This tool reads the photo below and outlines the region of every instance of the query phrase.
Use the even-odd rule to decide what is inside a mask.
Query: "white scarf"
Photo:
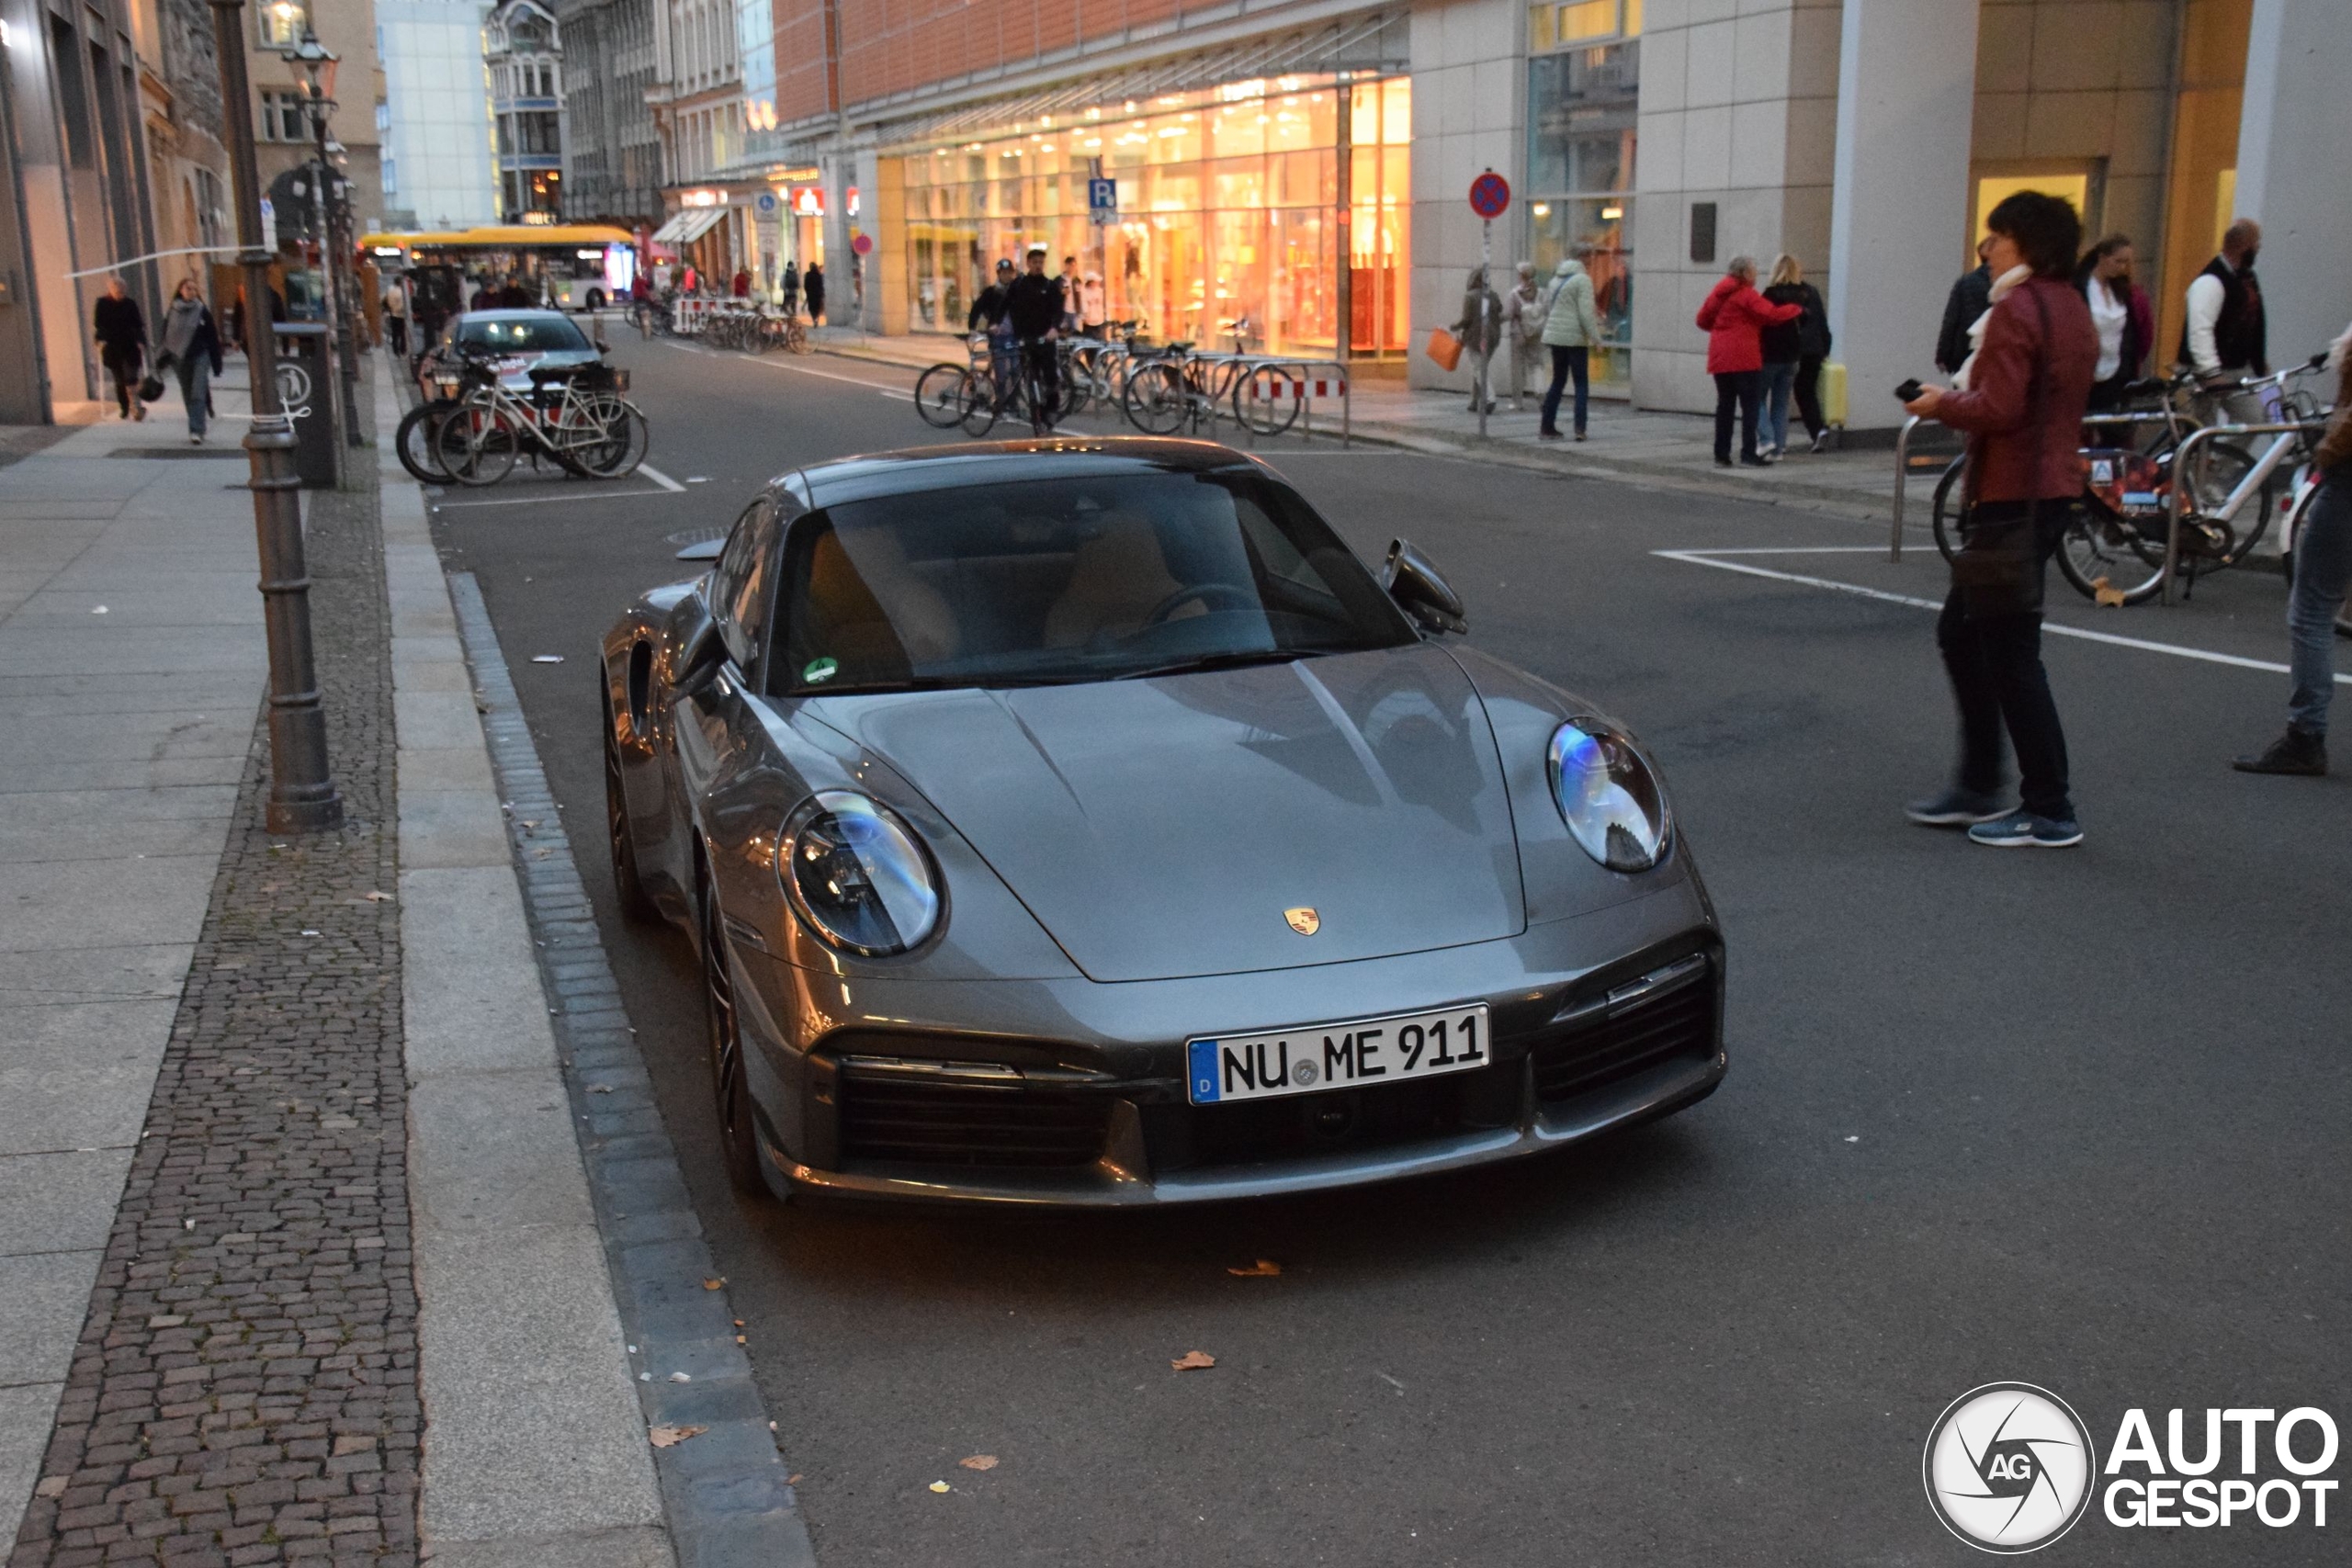
[[[2347,325],[2346,330],[2331,343],[2326,361],[2326,368],[2341,374],[2347,354],[2352,354],[2352,325]]]
[[[1987,310],[1973,321],[1969,329],[1970,353],[1951,380],[1953,390],[1968,390],[1971,375],[1983,342],[1993,310],[2011,291],[2032,276],[2030,267],[2022,263],[2005,273],[1993,282]]]

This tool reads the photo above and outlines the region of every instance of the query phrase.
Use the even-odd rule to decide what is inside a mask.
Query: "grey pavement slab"
[[[39,1467],[62,1388],[62,1381],[0,1386],[0,1523],[7,1526],[7,1539],[14,1540],[17,1517],[39,1477]]]
[[[0,863],[0,948],[14,951],[169,942],[193,933],[202,920],[219,853],[217,847],[210,855]]]
[[[122,1190],[130,1153],[127,1147],[102,1147],[57,1153],[0,1154],[0,1256],[91,1249],[104,1247]],[[7,1298],[0,1321],[37,1316],[32,1303]],[[71,1314],[73,1330],[78,1330],[83,1310],[78,1303]],[[62,1361],[55,1370],[62,1377],[64,1368]]]
[[[0,1255],[0,1297],[19,1304],[20,1311],[0,1319],[0,1389],[37,1384],[54,1376],[55,1369],[69,1361],[102,1256],[98,1247],[85,1250],[28,1255]]]
[[[151,999],[177,1000],[192,954],[192,942],[81,949],[0,951],[0,1007],[51,1006],[86,1002]]]
[[[0,862],[65,860],[74,862],[144,856],[206,855],[219,841],[226,818],[222,815],[158,816],[107,823],[82,820],[48,824],[17,820],[13,812],[0,812]],[[46,801],[56,797],[40,795],[11,797],[15,800]],[[149,799],[147,792],[136,792],[133,798]]]
[[[0,773],[0,795],[15,796],[29,793],[81,795],[120,790],[134,782],[159,793],[191,786],[233,785],[242,775],[243,759],[225,757],[170,757],[156,761],[127,763],[119,760],[28,761]]]
[[[550,1073],[459,1073],[419,1082],[410,1100],[415,1155],[412,1164],[412,1192],[422,1218],[448,1232],[491,1234],[519,1228],[594,1224],[585,1183],[545,1181],[546,1171],[580,1163],[567,1096]]]
[[[0,1147],[17,1150],[67,1149],[96,1145],[126,1146],[138,1139],[154,1075],[178,1002],[175,995],[145,999],[96,1001],[0,1006]]]
[[[554,1043],[532,962],[533,953],[512,870],[502,864],[403,871],[399,892],[402,911],[407,1052],[411,1077],[420,1083],[443,1074],[554,1069]]]
[[[522,1541],[509,1538],[440,1542],[433,1559],[435,1568],[513,1568],[518,1561],[539,1560],[570,1568],[670,1568],[673,1561],[667,1533],[658,1527],[636,1527],[603,1530],[561,1532]]]

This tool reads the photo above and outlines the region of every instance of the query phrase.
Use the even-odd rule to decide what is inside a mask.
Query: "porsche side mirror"
[[[1408,542],[1399,538],[1391,542],[1381,573],[1381,585],[1418,625],[1431,632],[1466,632],[1464,603],[1425,556]]]
[[[682,561],[695,562],[714,562],[721,553],[725,541],[718,537],[689,545],[675,552],[675,558]]]
[[[727,650],[717,622],[696,595],[693,601],[696,606],[695,622],[681,641],[673,662],[670,684],[674,696],[690,696],[708,685],[727,660]]]

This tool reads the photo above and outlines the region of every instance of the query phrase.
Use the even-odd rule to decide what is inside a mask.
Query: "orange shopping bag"
[[[1462,343],[1448,330],[1442,327],[1431,329],[1426,349],[1429,356],[1443,369],[1450,372],[1456,368],[1463,352]]]

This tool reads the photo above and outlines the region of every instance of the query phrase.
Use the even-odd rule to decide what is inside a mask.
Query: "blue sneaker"
[[[1973,842],[1992,847],[2064,848],[2081,844],[2085,834],[2074,819],[2051,819],[2020,810],[1969,828],[1967,837]]]

